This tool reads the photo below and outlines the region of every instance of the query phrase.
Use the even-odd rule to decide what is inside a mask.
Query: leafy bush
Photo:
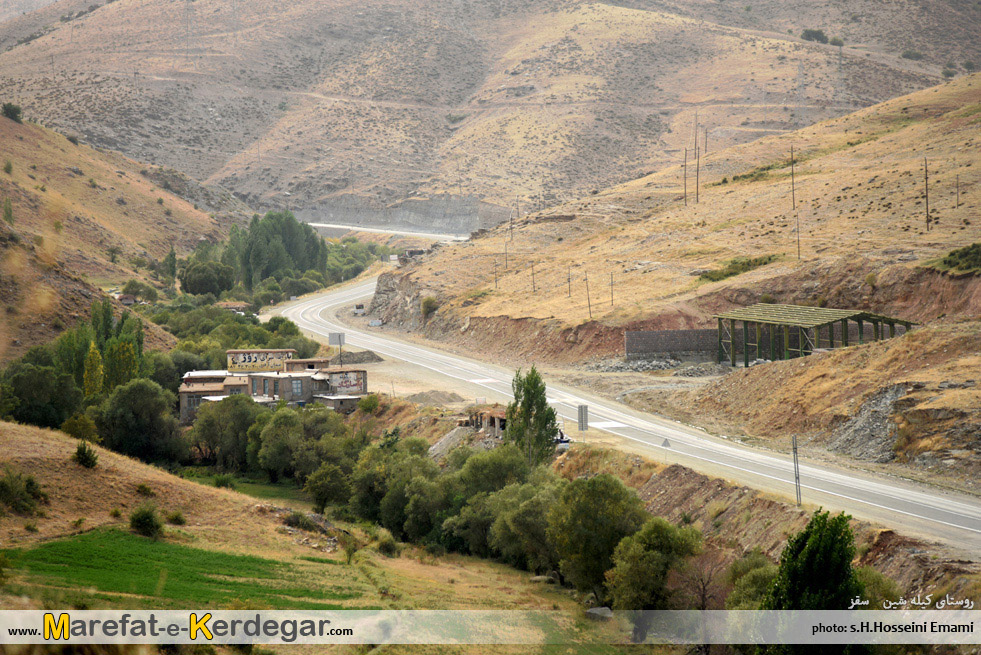
[[[844,45],[844,42],[842,38],[838,37],[832,37],[829,42],[830,45],[835,46],[839,46],[839,47]]]
[[[160,537],[163,531],[163,524],[158,516],[156,508],[152,505],[146,504],[139,507],[130,514],[130,527],[136,533],[146,537],[156,539]]]
[[[0,504],[4,505],[11,511],[18,514],[27,515],[34,513],[39,503],[45,503],[49,500],[33,476],[23,474],[15,470],[8,465],[4,469],[3,474],[0,478]]]
[[[357,538],[350,534],[345,533],[341,533],[338,538],[338,540],[345,554],[347,564],[351,563],[355,554],[360,550],[363,544]]]
[[[98,455],[93,448],[89,445],[87,441],[83,440],[78,443],[75,453],[74,453],[71,459],[84,468],[93,468],[97,465],[98,459]]]
[[[139,483],[136,488],[136,493],[142,496],[147,497],[153,497],[157,495],[148,484],[143,483]]]
[[[808,41],[818,42],[823,44],[827,44],[829,40],[824,31],[819,29],[804,29],[801,35],[801,38]]]
[[[777,255],[766,255],[764,256],[749,258],[741,257],[735,258],[730,261],[722,268],[709,271],[701,274],[699,279],[709,281],[719,281],[754,269],[769,264],[777,259]]]
[[[946,79],[952,79],[956,75],[956,71],[950,68],[945,68],[942,72],[942,76]]]
[[[222,474],[216,475],[213,481],[214,486],[218,488],[222,488],[235,489],[236,487],[233,475],[226,473]]]
[[[293,510],[284,520],[284,523],[288,526],[310,532],[320,532],[320,526],[303,512]]]
[[[7,102],[2,105],[2,112],[3,116],[18,123],[22,123],[22,111],[21,107],[13,103]]]
[[[439,307],[439,302],[435,297],[427,296],[421,300],[421,311],[424,319],[428,319]]]
[[[9,159],[4,161],[3,169],[6,174],[12,174],[12,171],[13,167],[12,163]]]
[[[378,410],[380,402],[377,394],[371,394],[364,397],[359,400],[357,406],[364,413],[369,414],[373,414]]]
[[[903,51],[901,55],[902,58],[917,61],[924,59],[924,55],[920,52],[912,49],[908,49]]]
[[[377,547],[378,552],[388,557],[397,557],[400,551],[400,546],[389,531],[383,528],[379,531]]]
[[[113,518],[119,518],[123,515],[122,514],[121,510],[118,508],[113,508],[110,512],[110,517]]]
[[[68,137],[67,135],[67,140],[74,145],[78,145],[79,141],[78,137],[73,135],[69,135]]]
[[[167,522],[173,525],[182,526],[186,524],[186,519],[181,511],[177,510],[172,512],[167,515]]]

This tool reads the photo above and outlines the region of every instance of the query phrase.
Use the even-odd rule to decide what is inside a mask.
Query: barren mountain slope
[[[0,203],[10,200],[13,223],[0,225],[0,275],[4,278],[0,295],[6,310],[0,318],[0,360],[13,357],[32,345],[55,337],[58,330],[88,316],[89,305],[100,295],[99,287],[145,276],[147,261],[163,259],[172,245],[182,255],[192,249],[201,238],[218,239],[229,227],[144,178],[140,164],[117,154],[73,144],[66,137],[36,125],[0,119]],[[151,340],[167,338],[157,330],[151,336]]]
[[[77,131],[92,142],[224,184],[252,203],[311,209],[349,201],[380,208],[410,196],[474,193],[497,203],[550,204],[680,161],[684,146],[694,147],[693,125],[697,109],[701,149],[712,151],[843,112],[935,83],[943,60],[981,59],[972,31],[980,22],[976,6],[952,1],[916,0],[885,12],[870,0],[803,12],[808,24],[794,25],[792,17],[811,3],[762,3],[749,12],[717,9],[713,3],[663,5],[637,0],[626,6],[605,2],[511,0],[503,3],[385,0],[368,4],[342,0],[277,4],[272,2],[117,0],[77,18],[49,25],[54,29],[0,55],[0,97],[16,99],[47,124]],[[809,27],[847,36],[845,48],[800,41],[795,35]],[[898,55],[911,47],[927,56],[916,63]]]
[[[981,75],[977,74],[802,130],[711,153],[699,161],[697,202],[695,165],[689,164],[688,205],[683,202],[683,169],[676,166],[576,202],[499,227],[468,243],[441,249],[421,262],[383,277],[372,308],[387,320],[413,329],[422,323],[420,299],[433,295],[441,305],[427,323],[426,332],[444,338],[486,340],[485,345],[499,350],[570,360],[598,352],[620,352],[624,326],[691,327],[708,325],[713,311],[758,301],[765,292],[779,301],[867,307],[916,321],[927,321],[943,314],[977,316],[981,310],[981,284],[977,278],[953,278],[916,267],[920,263],[981,239],[978,152],[981,133]],[[715,283],[700,279],[700,272],[721,268],[732,258],[774,256],[772,263]],[[791,188],[790,147],[796,147],[795,183],[802,259],[798,261]],[[932,230],[925,231],[923,157],[929,159]],[[520,342],[501,340],[501,330]]]

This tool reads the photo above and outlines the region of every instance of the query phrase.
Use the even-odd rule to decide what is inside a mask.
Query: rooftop
[[[911,324],[909,321],[875,314],[859,310],[776,304],[761,303],[733,310],[713,316],[718,319],[734,320],[766,324],[794,326],[804,328],[812,328],[826,325],[843,320],[879,321],[889,323]]]

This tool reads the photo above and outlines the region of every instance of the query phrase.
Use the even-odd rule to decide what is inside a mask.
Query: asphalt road
[[[638,412],[617,403],[554,384],[547,380],[551,404],[569,427],[576,425],[579,404],[589,405],[589,427],[611,433],[634,442],[656,460],[681,463],[699,471],[794,499],[794,476],[791,458],[747,447],[685,425]],[[800,483],[805,504],[846,511],[856,517],[898,529],[905,533],[943,542],[974,554],[981,552],[981,500],[901,480],[885,478],[801,460]],[[407,362],[455,380],[464,395],[485,396],[490,401],[510,401],[513,370],[400,340],[381,331],[355,329],[340,322],[336,316],[339,309],[370,298],[374,289],[374,279],[280,307],[274,312],[288,317],[306,332],[324,336],[332,332],[345,332],[346,345],[374,351],[386,357]]]

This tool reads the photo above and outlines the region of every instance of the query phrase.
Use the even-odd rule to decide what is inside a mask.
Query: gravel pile
[[[725,375],[735,370],[728,365],[709,363],[702,363],[681,368],[673,374],[678,377],[704,377]]]
[[[581,367],[583,370],[603,372],[640,372],[666,370],[674,368],[680,365],[680,361],[671,359],[663,360],[638,360],[628,361],[620,359],[612,359],[587,363]]]

